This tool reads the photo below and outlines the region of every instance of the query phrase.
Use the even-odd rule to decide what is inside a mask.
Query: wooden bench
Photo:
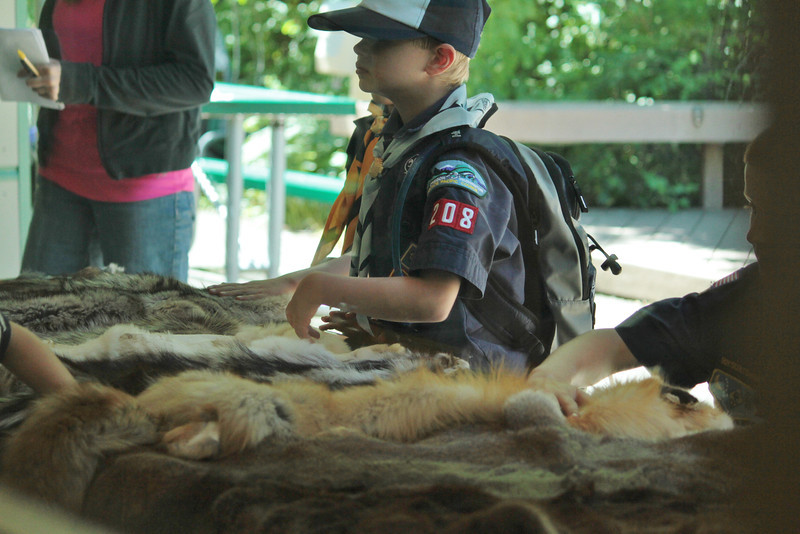
[[[705,209],[720,209],[723,204],[723,145],[727,143],[748,143],[766,127],[770,119],[766,104],[705,101],[657,101],[643,105],[613,101],[575,101],[541,102],[505,101],[498,102],[499,110],[487,123],[487,129],[524,143],[554,145],[567,145],[597,143],[691,143],[704,145],[703,169],[697,169],[702,176],[702,202]],[[348,135],[352,130],[352,121],[347,117],[330,121],[335,134]],[[361,103],[359,109],[365,109],[366,103]]]
[[[762,104],[702,101],[659,101],[644,105],[615,102],[501,102],[497,114],[489,121],[489,129],[522,142],[541,144],[620,143],[695,143],[704,145],[704,160],[702,172],[703,208],[718,209],[723,206],[723,144],[728,143],[748,143],[769,123],[768,109]]]

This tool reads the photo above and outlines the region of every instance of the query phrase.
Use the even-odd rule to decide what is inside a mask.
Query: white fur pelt
[[[273,323],[260,326],[244,326],[233,335],[201,334],[172,334],[145,332],[132,325],[116,325],[96,338],[79,345],[54,345],[54,350],[74,373],[95,378],[133,394],[138,393],[158,377],[192,369],[227,371],[259,381],[269,382],[289,376],[301,376],[336,387],[368,383],[416,368],[421,365],[444,370],[468,368],[468,362],[444,353],[428,354],[409,350],[399,345],[373,345],[351,350],[342,336],[321,331],[319,340],[300,340],[288,323]]]

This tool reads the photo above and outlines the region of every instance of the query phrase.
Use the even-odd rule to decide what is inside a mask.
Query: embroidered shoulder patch
[[[466,190],[474,194],[479,197],[484,197],[487,193],[486,183],[484,179],[469,163],[458,160],[447,160],[438,162],[433,168],[431,180],[428,183],[427,190],[428,194],[433,190],[440,187],[458,187]]]

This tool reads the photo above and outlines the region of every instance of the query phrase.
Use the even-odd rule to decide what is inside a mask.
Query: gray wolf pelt
[[[148,274],[132,275],[106,272],[95,268],[87,268],[72,275],[52,276],[28,275],[0,281],[0,307],[9,318],[25,326],[43,338],[59,343],[76,344],[100,334],[112,326],[119,324],[132,324],[145,331],[179,334],[234,334],[246,325],[260,325],[271,322],[285,322],[285,307],[288,297],[277,297],[252,301],[236,301],[232,298],[212,296],[206,291],[167,277]]]
[[[732,420],[717,409],[701,403],[684,403],[657,378],[618,384],[596,391],[578,414],[564,419],[553,396],[529,388],[523,375],[500,372],[480,374],[465,371],[447,374],[420,368],[391,380],[380,380],[371,385],[338,389],[303,379],[264,384],[227,373],[204,370],[189,371],[161,379],[134,398],[108,387],[84,384],[74,390],[42,399],[32,414],[8,441],[3,458],[3,482],[29,494],[76,510],[102,454],[117,452],[128,447],[152,444],[171,455],[195,460],[236,454],[262,443],[278,443],[293,439],[318,438],[342,432],[354,432],[385,440],[413,442],[435,433],[463,425],[485,425],[499,429],[524,429],[544,419],[561,421],[574,428],[604,436],[650,440],[673,438],[704,430],[732,428]]]

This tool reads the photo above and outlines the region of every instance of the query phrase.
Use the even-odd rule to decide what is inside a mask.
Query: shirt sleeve
[[[165,43],[159,56],[140,59],[138,63],[124,66],[114,65],[95,66],[89,63],[62,62],[60,100],[67,104],[86,104],[139,116],[154,116],[198,107],[208,102],[214,83],[214,49],[216,20],[212,4],[206,0],[171,0],[171,8],[163,14],[170,19],[160,22],[166,33],[157,37]],[[126,25],[124,11],[112,19]],[[114,7],[120,11],[128,4],[115,3]],[[125,43],[115,43],[117,47],[124,48]],[[145,34],[140,39],[148,39]]]
[[[4,314],[0,313],[0,362],[4,359],[8,346],[10,342],[11,334],[11,327],[10,323],[7,318]]]
[[[619,325],[615,329],[631,352],[643,366],[660,368],[668,382],[681,387],[690,387],[708,380],[723,358],[730,358],[748,351],[745,340],[750,338],[748,328],[755,323],[751,318],[758,308],[758,275],[757,264],[753,264],[714,284],[702,293],[692,293],[680,298],[671,298],[658,301],[639,310]]]
[[[433,269],[446,271],[457,275],[470,284],[466,288],[462,287],[462,295],[471,298],[479,298],[483,296],[489,273],[496,261],[509,257],[520,247],[515,235],[509,229],[513,205],[511,195],[493,171],[479,159],[462,151],[455,151],[442,156],[432,170],[427,186],[427,195],[423,216],[422,230],[410,268],[414,271]]]
[[[711,353],[706,353],[700,349],[701,342],[699,329],[698,294],[694,293],[683,297],[666,299],[654,303],[639,310],[616,327],[616,331],[631,352],[641,364],[647,367],[659,367],[664,374],[668,382],[681,387],[691,387],[708,379],[714,366]]]

